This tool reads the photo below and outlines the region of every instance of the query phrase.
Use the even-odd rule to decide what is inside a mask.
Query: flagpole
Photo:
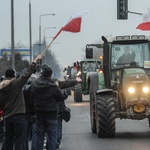
[[[46,48],[40,55],[41,55],[42,58],[43,56],[49,48],[53,42],[60,33],[62,30],[61,28],[59,31],[55,36],[50,43]]]
[[[81,16],[89,12],[94,11],[92,10],[87,10],[89,11],[85,11],[75,16],[70,18],[66,25],[62,27],[59,31],[55,36],[53,39],[43,52],[41,54],[41,58],[49,48],[53,42],[61,32],[62,31],[75,32],[73,33],[78,32],[80,32],[81,22]]]
[[[140,15],[144,15],[141,13],[129,11],[127,11],[127,13],[135,14]]]
[[[53,43],[54,39],[53,39],[43,52],[41,53],[41,57],[43,57],[43,56],[47,50],[48,50],[52,43]]]

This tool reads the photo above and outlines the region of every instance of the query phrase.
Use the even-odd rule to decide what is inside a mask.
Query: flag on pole
[[[140,24],[135,28],[138,29],[145,31],[150,31],[150,10],[149,12],[143,15],[143,23]]]
[[[88,13],[94,10],[88,10],[83,12],[76,14],[78,15],[71,16],[64,26],[61,28],[54,38],[55,40],[56,38],[61,32],[61,31],[74,32],[72,33],[80,32],[81,28],[81,24],[82,18],[83,15]]]
[[[53,42],[61,32],[62,31],[75,32],[73,33],[80,32],[81,26],[82,17],[83,15],[88,13],[94,10],[88,10],[83,12],[76,14],[78,15],[71,16],[69,20],[67,22],[59,31],[55,36],[50,43],[46,48],[41,54],[41,56],[43,56]]]

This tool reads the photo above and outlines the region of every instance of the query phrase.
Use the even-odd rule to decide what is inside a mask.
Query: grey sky
[[[91,9],[95,10],[87,14],[82,17],[81,32],[77,33],[65,32],[61,32],[51,47],[57,58],[62,67],[66,65],[71,65],[75,61],[80,60],[83,53],[82,49],[88,44],[94,43],[98,41],[102,35],[110,35],[114,36],[118,35],[137,34],[144,34],[149,35],[150,31],[145,31],[137,30],[136,27],[138,24],[142,22],[142,17],[138,15],[132,14],[128,14],[128,20],[117,20],[117,0],[31,0],[32,10],[32,44],[39,40],[39,19],[40,15],[44,14],[55,13],[55,16],[45,16],[41,17],[42,37],[42,41],[44,37],[43,33],[45,28],[52,27],[56,27],[56,29],[50,29],[45,32],[46,37],[51,37],[55,36],[58,31],[71,16],[86,10]],[[29,0],[14,0],[14,13],[15,39],[15,43],[20,42],[29,48]],[[0,48],[4,48],[8,43],[11,43],[11,27],[10,0],[0,0]],[[129,3],[128,6],[129,11],[144,13],[147,13],[150,6],[150,0],[128,0]],[[47,43],[50,43],[52,39],[50,38],[46,38]]]

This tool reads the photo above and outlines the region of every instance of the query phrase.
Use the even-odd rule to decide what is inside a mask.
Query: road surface
[[[117,119],[116,122],[116,134],[115,138],[98,138],[97,135],[92,133],[90,127],[89,105],[88,96],[83,96],[83,102],[79,103],[74,102],[73,97],[74,96],[68,96],[70,97],[66,100],[66,104],[70,109],[71,107],[71,119],[68,123],[64,122],[63,123],[63,136],[61,144],[59,150],[150,150],[150,132],[148,122],[148,120],[146,119],[140,121],[136,120],[123,120]],[[0,143],[1,147],[2,143]]]

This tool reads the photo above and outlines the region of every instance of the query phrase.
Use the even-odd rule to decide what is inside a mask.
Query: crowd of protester
[[[46,147],[47,150],[56,150],[60,145],[62,137],[62,114],[65,107],[65,100],[69,97],[65,89],[71,86],[73,86],[83,81],[79,78],[74,79],[76,80],[62,81],[52,78],[53,70],[47,65],[43,65],[41,68],[41,75],[38,77],[36,74],[36,67],[41,58],[40,54],[20,75],[19,77],[16,77],[16,73],[14,69],[7,69],[5,72],[5,76],[1,77],[0,86],[0,138],[3,142],[2,146],[2,150],[39,150],[43,150],[44,140],[45,136],[47,140]],[[31,141],[31,149],[29,147],[29,138]]]

